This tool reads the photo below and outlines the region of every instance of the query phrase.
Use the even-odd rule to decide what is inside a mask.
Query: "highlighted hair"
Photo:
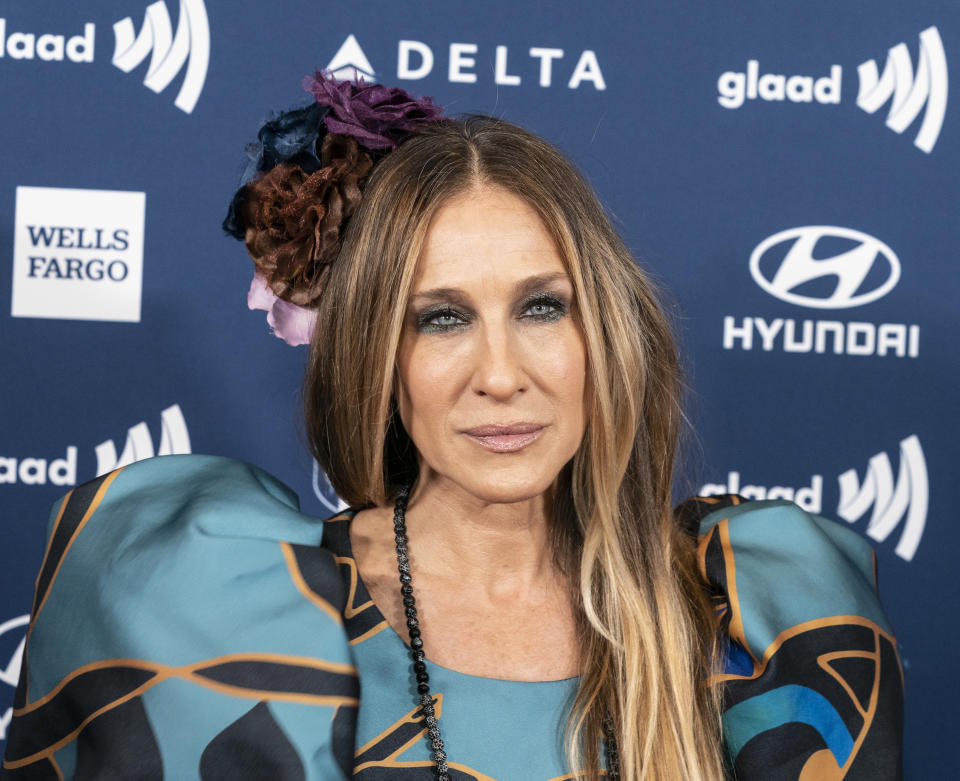
[[[399,487],[416,474],[416,450],[399,420],[392,394],[395,363],[405,311],[427,227],[436,211],[452,197],[480,186],[501,187],[522,198],[537,212],[556,243],[573,284],[588,360],[588,424],[579,451],[558,476],[549,512],[556,563],[569,580],[578,623],[580,682],[565,734],[569,763],[584,779],[599,780],[605,719],[612,718],[623,779],[723,779],[719,716],[719,691],[706,685],[710,662],[718,657],[716,623],[695,569],[695,542],[675,523],[670,510],[673,463],[682,416],[679,370],[670,326],[652,285],[611,226],[589,185],[557,150],[534,135],[501,120],[472,116],[455,122],[439,123],[405,142],[375,167],[322,296],[305,385],[305,413],[313,452],[338,494],[353,506],[390,503]]]

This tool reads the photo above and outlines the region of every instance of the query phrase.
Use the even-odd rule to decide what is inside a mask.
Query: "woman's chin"
[[[477,472],[456,481],[460,488],[480,502],[491,504],[511,504],[528,501],[540,497],[553,484],[553,477],[540,475],[511,475],[497,474],[485,475],[481,472]]]

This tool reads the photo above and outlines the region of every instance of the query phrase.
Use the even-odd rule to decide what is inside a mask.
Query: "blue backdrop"
[[[553,140],[584,169],[629,245],[672,294],[692,390],[689,410],[698,436],[683,489],[794,497],[801,505],[847,523],[870,539],[878,553],[881,594],[902,646],[906,691],[906,773],[910,779],[957,778],[957,677],[945,658],[959,642],[949,493],[956,465],[957,305],[958,114],[950,99],[949,71],[960,58],[960,14],[954,2],[654,3],[437,2],[328,5],[295,0],[274,4],[242,0],[90,0],[78,3],[0,0],[0,145],[0,251],[10,271],[1,273],[0,358],[0,740],[5,734],[35,573],[41,560],[47,507],[71,486],[123,462],[159,453],[200,451],[243,458],[272,472],[297,490],[306,511],[322,515],[332,500],[299,434],[298,388],[306,351],[285,347],[244,304],[253,265],[219,227],[241,169],[242,150],[270,111],[308,102],[299,80],[317,67],[362,73],[435,99],[451,113],[478,111],[503,116]]]

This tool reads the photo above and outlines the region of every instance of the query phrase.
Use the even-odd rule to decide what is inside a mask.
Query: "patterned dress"
[[[366,781],[425,781],[433,777],[406,646],[369,597],[352,558],[348,533],[351,510],[324,521],[299,513],[296,495],[268,474],[236,460],[202,456],[167,456],[133,464],[75,489],[55,506],[33,605],[25,654],[1,779],[269,779],[277,781],[356,778]],[[728,639],[723,727],[732,774],[742,781],[900,779],[902,681],[895,641],[876,597],[873,553],[861,536],[783,501],[743,503],[734,496],[689,501],[679,509],[679,521],[699,530],[699,568]],[[465,675],[428,662],[435,702],[455,780],[556,781],[574,777],[563,758],[562,731],[578,681],[516,682]]]

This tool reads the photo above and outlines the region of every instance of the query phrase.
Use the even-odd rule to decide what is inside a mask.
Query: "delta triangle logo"
[[[373,68],[354,35],[350,34],[327,65],[325,70],[329,72],[336,79],[342,81],[350,81],[359,80],[371,82],[375,80],[376,76]]]

